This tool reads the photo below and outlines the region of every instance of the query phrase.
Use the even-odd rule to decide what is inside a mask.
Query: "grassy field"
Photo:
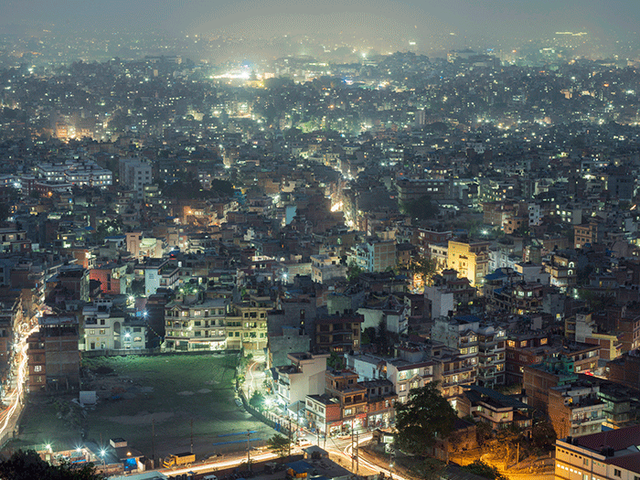
[[[92,441],[98,444],[106,444],[110,438],[123,437],[133,447],[148,455],[162,456],[171,453],[189,451],[193,432],[194,452],[200,456],[246,448],[246,443],[212,444],[247,439],[241,433],[251,430],[258,431],[251,437],[265,439],[273,435],[274,431],[254,419],[234,402],[234,374],[237,360],[235,356],[214,356],[208,355],[186,356],[174,356],[97,358],[84,361],[86,376],[82,389],[97,391],[99,398],[98,406],[83,412],[70,401],[71,397],[53,399],[32,397],[25,412],[20,430],[20,444],[54,443],[56,449],[71,448]],[[240,435],[219,437],[232,433]],[[151,436],[155,425],[155,437]]]

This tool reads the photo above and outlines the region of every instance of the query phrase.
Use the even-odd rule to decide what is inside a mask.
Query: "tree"
[[[337,370],[342,370],[344,367],[344,361],[343,357],[342,357],[335,352],[331,352],[330,356],[327,360],[327,366],[332,369]]]
[[[284,436],[279,434],[276,434],[268,439],[267,440],[267,444],[268,448],[278,455],[281,459],[286,456],[290,450],[290,443],[289,439]]]
[[[422,387],[410,391],[409,400],[405,403],[396,403],[396,428],[398,432],[396,442],[399,448],[406,452],[421,455],[426,455],[428,449],[434,446],[436,438],[445,439],[450,435],[454,428],[454,424],[457,417],[456,413],[447,400],[443,397],[438,389],[437,382],[432,382]]]
[[[348,265],[347,270],[347,279],[350,281],[354,281],[358,279],[360,275],[364,272],[364,269],[360,267],[354,263],[352,263]]]
[[[254,391],[249,401],[249,404],[253,407],[257,409],[262,409],[264,404],[265,399],[263,394],[257,391]]]
[[[383,317],[378,324],[377,332],[375,336],[375,343],[378,347],[378,353],[385,355],[388,354],[390,348],[389,333],[387,329],[386,323]]]
[[[531,433],[531,443],[533,447],[548,450],[552,449],[557,439],[557,435],[551,423],[547,420],[543,420],[533,425]]]
[[[414,274],[418,275],[422,283],[426,286],[431,284],[432,278],[437,272],[438,263],[437,259],[421,256],[410,264],[409,268]]]
[[[25,451],[19,450],[11,455],[8,459],[0,461],[0,477],[4,480],[31,480],[35,479],[44,480],[100,480],[106,478],[102,475],[97,473],[92,463],[81,468],[75,468],[65,463],[58,465],[52,465],[42,460],[36,451],[32,450]]]
[[[467,465],[460,467],[463,470],[476,475],[487,478],[491,480],[507,480],[507,477],[501,474],[497,468],[488,464],[481,460],[477,460]]]
[[[424,220],[435,218],[439,212],[438,206],[433,204],[429,196],[422,196],[422,197],[402,205],[401,204],[401,209],[413,218]]]

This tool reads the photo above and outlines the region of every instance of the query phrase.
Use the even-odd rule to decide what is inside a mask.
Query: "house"
[[[293,414],[300,415],[300,410],[304,410],[305,400],[309,395],[321,395],[325,393],[325,378],[326,364],[329,354],[314,354],[306,352],[290,353],[287,357],[291,364],[275,367],[274,377],[276,388],[275,388],[279,403]]]

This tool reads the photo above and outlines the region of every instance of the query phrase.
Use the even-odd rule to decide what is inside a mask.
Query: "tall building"
[[[152,183],[152,169],[151,164],[136,158],[120,159],[119,170],[119,181],[120,185],[132,190],[136,199],[141,201],[144,197],[144,186]]]
[[[490,242],[482,241],[477,241],[449,240],[448,244],[447,265],[448,267],[457,271],[461,277],[468,278],[472,286],[476,287],[481,285],[488,272],[489,258],[489,248]]]
[[[79,388],[80,382],[79,324],[78,319],[72,315],[46,315],[40,319],[40,330],[32,334],[28,339],[28,384],[31,391],[46,390],[74,390]]]
[[[356,246],[349,252],[353,263],[368,272],[382,272],[388,269],[396,267],[396,245],[395,241],[387,241],[371,240],[367,242]]]

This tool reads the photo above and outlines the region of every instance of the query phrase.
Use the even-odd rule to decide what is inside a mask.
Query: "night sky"
[[[558,30],[583,31],[601,38],[614,38],[618,35],[629,37],[634,30],[639,31],[640,7],[638,0],[407,0],[400,1],[380,0],[182,0],[0,0],[0,24],[5,31],[10,27],[52,27],[69,30],[102,28],[114,30],[154,29],[174,33],[227,33],[250,36],[262,36],[276,34],[353,32],[356,36],[375,36],[379,34],[415,37],[421,39],[453,33],[460,36],[505,39],[516,37],[520,39],[545,37]]]

